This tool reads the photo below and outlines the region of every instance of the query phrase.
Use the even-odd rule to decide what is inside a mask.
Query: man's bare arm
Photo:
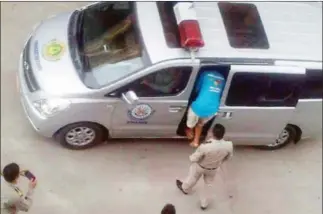
[[[204,154],[203,149],[201,144],[196,150],[189,158],[191,162],[197,162],[201,161],[201,160],[204,156]]]

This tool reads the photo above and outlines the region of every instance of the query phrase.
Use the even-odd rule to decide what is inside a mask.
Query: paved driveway
[[[197,194],[189,196],[182,196],[175,186],[175,177],[183,178],[186,174],[189,166],[188,155],[193,151],[183,142],[175,142],[121,141],[103,145],[84,151],[70,151],[62,148],[57,144],[50,140],[39,137],[31,128],[24,116],[20,105],[15,83],[15,76],[19,54],[22,48],[24,41],[34,25],[51,14],[72,9],[85,3],[54,2],[50,3],[41,2],[25,3],[6,2],[1,4],[1,162],[2,166],[7,163],[13,161],[20,163],[24,167],[28,167],[36,174],[39,180],[39,185],[35,195],[35,201],[31,213],[40,214],[66,214],[115,213],[122,214],[137,213],[148,214],[159,213],[162,206],[169,201],[177,206],[179,214],[192,214],[203,213],[198,209]],[[223,183],[223,173],[219,172],[215,184],[216,201],[206,213],[237,214],[269,214],[273,213],[314,214],[321,214],[322,180],[322,146],[321,139],[309,141],[305,141],[296,146],[292,145],[285,149],[273,152],[267,152],[244,148],[237,148],[232,162],[227,166],[231,175]],[[234,195],[232,199],[227,198],[229,193]]]

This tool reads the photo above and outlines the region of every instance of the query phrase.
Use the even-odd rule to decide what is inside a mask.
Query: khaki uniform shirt
[[[232,157],[233,153],[233,145],[231,141],[220,140],[210,139],[200,145],[197,149],[190,157],[190,161],[198,163],[202,168],[210,169],[214,169],[219,167],[222,163],[224,161]]]
[[[18,184],[13,184],[6,182],[2,176],[1,177],[1,214],[15,214],[20,212],[18,211],[28,212],[32,204],[32,201],[33,189],[29,189],[26,194],[24,194],[19,186],[19,182]]]

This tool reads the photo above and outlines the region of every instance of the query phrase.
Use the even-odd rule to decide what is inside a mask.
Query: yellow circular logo
[[[63,55],[65,51],[65,47],[63,43],[57,41],[57,40],[53,40],[51,41],[43,47],[43,57],[47,60],[51,61],[55,61],[60,60]]]

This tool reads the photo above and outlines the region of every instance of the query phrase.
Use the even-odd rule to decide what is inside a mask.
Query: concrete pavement
[[[148,214],[159,213],[163,205],[169,202],[175,205],[179,214],[192,214],[203,213],[198,206],[198,192],[201,182],[196,189],[197,194],[186,196],[182,195],[175,187],[175,178],[183,178],[187,175],[189,163],[188,156],[193,150],[184,142],[146,141],[116,141],[83,151],[73,151],[67,150],[51,140],[40,137],[34,132],[23,114],[15,83],[15,73],[17,69],[19,55],[25,40],[35,24],[46,17],[59,12],[70,10],[87,3],[73,2],[1,2],[1,166],[13,161],[18,163],[34,172],[39,179],[39,183],[35,196],[35,201],[30,213],[41,214],[61,214],[115,213],[122,214],[137,213]],[[223,183],[223,173],[219,171],[215,184],[215,201],[206,213],[237,214],[266,214],[279,213],[308,214],[322,214],[322,143],[320,137],[316,140],[305,141],[295,146],[291,145],[285,149],[273,152],[260,151],[248,148],[237,148],[233,160],[227,165],[229,174]],[[232,200],[227,197],[228,193],[233,194]]]

